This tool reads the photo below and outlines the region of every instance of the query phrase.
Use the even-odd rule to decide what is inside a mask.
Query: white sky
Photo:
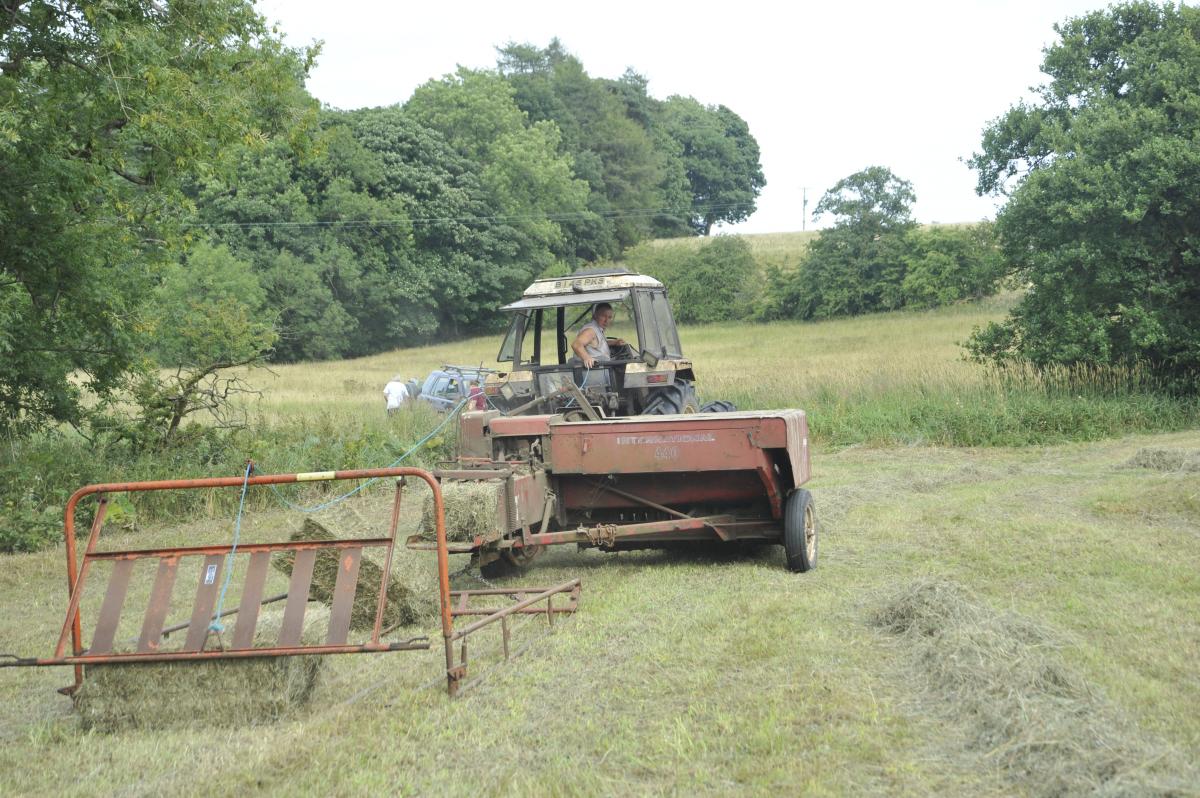
[[[556,35],[594,77],[618,78],[628,66],[648,77],[651,96],[689,95],[708,105],[725,104],[744,118],[760,145],[766,184],[752,218],[725,231],[748,233],[794,231],[802,228],[802,188],[808,186],[809,212],[832,183],[869,165],[884,165],[915,185],[914,215],[920,223],[971,221],[994,216],[996,201],[974,195],[974,175],[961,161],[978,148],[983,127],[1041,81],[1042,48],[1054,41],[1053,23],[1103,7],[1103,0],[982,0],[833,3],[759,2],[666,2],[615,0],[596,3],[453,0],[438,2],[369,2],[365,0],[262,0],[259,10],[282,29],[293,46],[323,40],[325,46],[307,87],[321,102],[343,109],[403,103],[420,84],[463,67],[494,68],[495,47],[514,40],[544,46]]]

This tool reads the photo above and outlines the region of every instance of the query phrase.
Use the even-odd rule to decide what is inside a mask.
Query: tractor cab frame
[[[577,272],[567,277],[536,280],[524,293],[521,299],[501,308],[513,315],[496,360],[512,364],[512,370],[486,376],[484,389],[493,408],[510,413],[523,408],[540,412],[562,412],[582,418],[697,412],[700,406],[691,382],[695,379],[691,360],[685,359],[665,287],[655,278],[618,269],[598,269]],[[637,339],[620,344],[610,337],[611,359],[598,361],[592,369],[585,368],[570,347],[579,327],[590,320],[595,306],[604,302],[625,310]]]

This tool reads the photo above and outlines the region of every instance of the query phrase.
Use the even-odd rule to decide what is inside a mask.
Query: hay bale
[[[459,481],[445,481],[441,483],[445,516],[447,540],[471,543],[477,536],[494,537],[499,530],[498,508],[503,505],[504,481],[463,480]],[[422,510],[421,529],[424,534],[432,538],[436,528],[432,492],[425,497]]]
[[[429,577],[425,577],[413,567],[405,568],[404,550],[397,550],[394,555],[394,568],[388,584],[387,597],[383,620],[383,629],[418,623],[435,615],[437,607],[437,588],[429,580],[436,577],[436,571],[429,569]],[[374,626],[383,568],[365,557],[360,562],[357,588],[351,615],[351,628],[358,631],[370,629]],[[331,607],[339,568],[339,556],[335,550],[321,551],[316,557],[309,597]],[[300,530],[290,536],[291,541],[337,540],[336,536],[317,521],[308,518]],[[294,563],[294,553],[289,553],[272,558],[272,562],[277,569],[290,576]]]
[[[1139,468],[1167,472],[1200,472],[1200,450],[1165,449],[1148,447],[1138,449],[1133,456],[1125,464],[1125,468]]]
[[[158,663],[137,663],[87,666],[83,683],[72,699],[83,729],[110,732],[133,729],[169,729],[202,726],[231,727],[271,723],[306,706],[324,667],[324,656],[300,656]],[[328,610],[311,603],[305,613],[304,643],[319,643],[328,624]],[[255,646],[276,646],[282,622],[282,612],[264,613],[256,626]]]
[[[1061,643],[1051,631],[1013,613],[998,613],[952,582],[925,580],[910,584],[887,598],[871,616],[872,624],[900,638],[908,652],[908,662],[923,690],[922,712],[931,712],[961,729],[964,749],[1030,795],[1051,796],[1093,794],[1171,795],[1197,777],[1194,771],[1170,746],[1149,737],[1101,697],[1096,688],[1065,666],[1058,653]]]

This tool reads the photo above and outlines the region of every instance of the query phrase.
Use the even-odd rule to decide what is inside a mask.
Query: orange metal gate
[[[578,579],[550,588],[528,587],[451,592],[443,504],[439,481],[427,470],[409,467],[266,475],[121,483],[89,485],[76,491],[67,502],[64,523],[69,597],[66,615],[53,655],[46,658],[9,658],[1,666],[74,665],[76,682],[64,691],[73,691],[83,682],[83,665],[120,663],[381,652],[430,648],[427,636],[387,642],[382,627],[406,477],[419,478],[428,484],[434,497],[440,606],[448,691],[453,695],[466,675],[466,636],[493,623],[501,623],[505,653],[508,657],[508,616],[514,613],[544,613],[550,623],[555,613],[574,612],[581,587]],[[387,536],[326,541],[231,544],[101,552],[98,548],[111,493],[243,487],[317,481],[372,479],[397,478]],[[317,555],[325,551],[337,552],[338,568],[326,634],[321,643],[305,643],[301,637]],[[363,552],[371,549],[382,549],[384,561],[373,627],[367,640],[349,642],[349,630]],[[134,651],[114,652],[114,640],[122,619],[128,615],[126,598],[135,566],[154,562],[156,570]],[[184,563],[200,566],[189,622],[164,629],[178,575]],[[100,564],[112,563],[95,622],[87,637],[81,607]],[[264,598],[270,557],[278,552],[294,556],[287,592]],[[273,643],[255,643],[261,606],[276,601],[286,602],[278,635]],[[74,519],[79,501],[93,494],[99,505],[79,560]],[[214,613],[221,592],[236,570],[243,572],[238,609]],[[510,595],[516,602],[499,610],[469,607],[471,596]],[[230,639],[223,637],[220,616],[237,615]],[[486,616],[456,631],[452,620],[459,615]],[[164,643],[170,634],[187,629],[182,644]],[[554,595],[567,594],[567,604],[553,607]],[[456,658],[454,644],[461,645],[461,655]],[[545,610],[532,606],[545,600]]]

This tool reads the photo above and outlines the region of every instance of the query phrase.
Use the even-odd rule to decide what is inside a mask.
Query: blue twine
[[[586,369],[582,379],[581,384],[574,386],[582,392],[592,369],[589,367]],[[562,407],[565,409],[571,407],[576,401],[574,396],[570,396],[569,401]],[[572,384],[574,384],[573,379],[571,379]]]
[[[369,479],[347,493],[325,502],[312,507],[303,507],[292,502],[285,497],[274,484],[269,486],[271,490],[279,501],[290,509],[307,514],[317,512],[335,505],[354,495],[380,479],[380,476]],[[469,398],[463,398],[434,429],[385,468],[394,467],[405,460],[441,431],[462,409],[466,404]]]
[[[224,626],[219,620],[222,615],[225,596],[231,580],[233,568],[233,561],[240,539],[240,532],[249,477],[253,468],[253,461],[248,461],[246,466],[238,511],[236,516],[234,536],[231,550],[227,556],[225,578],[218,599],[216,608],[212,622],[209,627],[210,631],[220,632],[224,630]]]

